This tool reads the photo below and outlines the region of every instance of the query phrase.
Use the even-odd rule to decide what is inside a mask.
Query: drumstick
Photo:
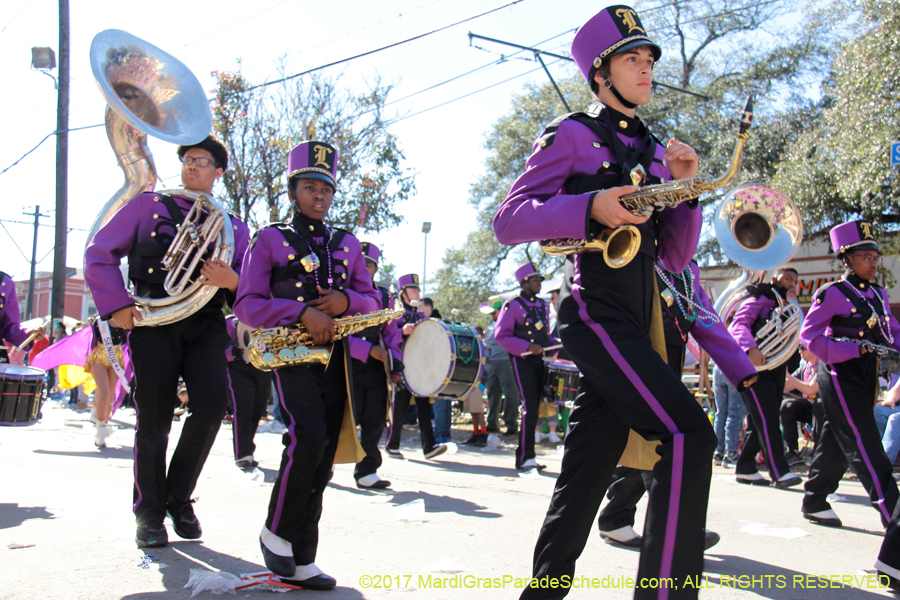
[[[545,352],[555,350],[563,347],[563,346],[560,342],[560,344],[542,348],[542,352]],[[522,355],[520,356],[525,357],[529,355],[533,353],[530,352],[525,352],[520,354]]]

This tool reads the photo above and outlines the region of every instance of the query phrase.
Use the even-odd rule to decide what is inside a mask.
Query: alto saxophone
[[[736,143],[728,170],[717,179],[709,175],[677,180],[643,187],[634,193],[623,195],[619,200],[622,206],[637,216],[647,216],[667,208],[673,208],[684,202],[696,199],[703,193],[715,191],[728,185],[737,175],[741,166],[744,145],[749,136],[747,132],[752,124],[752,97],[747,100],[742,116]],[[545,253],[556,256],[562,256],[587,252],[603,252],[605,263],[612,268],[620,268],[628,264],[636,255],[640,247],[641,237],[639,230],[630,224],[615,228],[607,228],[598,237],[591,240],[572,238],[557,238],[541,240],[539,244]]]
[[[316,364],[327,364],[331,355],[331,347],[315,347],[311,335],[301,323],[273,328],[260,328],[252,331],[247,350],[251,364],[262,371],[269,371],[289,366]],[[398,318],[404,313],[400,304],[395,310],[390,308],[361,315],[335,319],[335,341],[373,326],[380,325]]]

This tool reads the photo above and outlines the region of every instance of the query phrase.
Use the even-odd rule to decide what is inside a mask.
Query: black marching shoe
[[[484,433],[486,434],[479,434],[478,437],[479,439],[475,442],[474,446],[477,447],[486,447],[487,445],[488,434]]]
[[[472,433],[468,439],[460,444],[466,446],[477,446],[478,442],[480,438],[480,434]]]
[[[167,511],[171,519],[175,533],[181,538],[191,540],[199,539],[202,535],[202,530],[199,522],[194,513],[192,505],[196,500],[189,500],[186,502],[179,502],[170,495],[167,499]]]
[[[391,487],[391,481],[381,479],[376,473],[357,478],[356,483],[357,487],[361,489],[385,489]]]
[[[146,523],[138,524],[135,539],[138,547],[159,547],[166,546],[168,542],[167,532],[162,519]]]
[[[273,573],[283,578],[295,576],[296,568],[296,564],[293,556],[284,556],[276,554],[267,548],[260,538],[260,545],[265,565]],[[299,585],[298,583],[288,582],[294,585]]]
[[[323,573],[303,580],[292,580],[283,578],[282,576],[281,581],[290,585],[296,586],[312,590],[321,590],[321,591],[334,589],[336,585],[336,579]]]

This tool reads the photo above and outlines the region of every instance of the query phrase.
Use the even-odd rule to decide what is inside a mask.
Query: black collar
[[[623,134],[628,137],[636,137],[643,136],[646,131],[645,127],[641,120],[637,117],[630,117],[622,113],[607,106],[606,110],[611,120],[615,127],[615,132]]]
[[[524,289],[522,289],[519,294],[521,298],[530,302],[534,303],[537,299],[536,295],[531,294],[527,293]]]
[[[305,236],[311,233],[312,236],[321,238],[326,236],[327,229],[322,221],[312,219],[301,213],[299,209],[295,208],[293,218],[291,223],[301,235]]]
[[[843,278],[854,288],[864,291],[868,290],[871,285],[872,285],[870,281],[861,278],[854,273],[847,275]]]

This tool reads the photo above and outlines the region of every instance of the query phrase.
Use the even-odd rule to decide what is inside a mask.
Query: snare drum
[[[0,426],[25,426],[35,423],[39,418],[43,391],[45,383],[46,372],[35,367],[5,364],[0,364]]]
[[[545,360],[545,368],[543,392],[543,399],[548,402],[565,403],[571,403],[577,395],[579,372],[574,363],[567,361]]]
[[[404,369],[402,375],[404,383],[413,395],[421,397],[435,397],[455,400],[464,397],[480,379],[483,365],[483,345],[475,330],[470,325],[449,323],[435,319],[419,321],[403,347],[403,359]]]

